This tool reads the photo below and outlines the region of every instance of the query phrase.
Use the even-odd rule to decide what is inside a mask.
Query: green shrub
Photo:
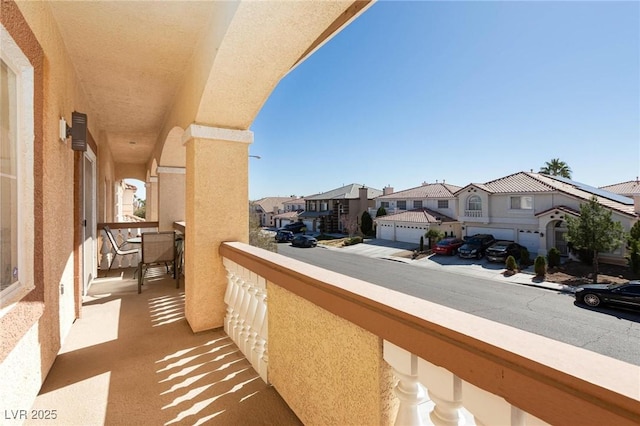
[[[363,242],[363,241],[362,237],[358,236],[356,236],[345,240],[343,244],[345,245],[343,246],[348,246],[358,244]]]
[[[321,234],[314,238],[319,241],[324,240],[331,240],[336,239],[336,237],[329,235],[325,234]]]
[[[540,277],[544,277],[546,275],[546,271],[547,267],[545,257],[540,255],[538,255],[535,259],[534,265],[534,269],[536,276]]]
[[[365,236],[368,236],[372,234],[373,228],[373,221],[370,215],[367,211],[362,212],[361,220],[361,224],[360,228],[362,232]]]
[[[424,238],[422,235],[420,238],[419,249],[419,251],[422,252],[424,251]]]
[[[638,274],[640,271],[640,240],[630,240],[629,253],[627,257],[630,269],[632,270],[634,274]]]
[[[554,247],[549,250],[547,257],[548,267],[555,267],[560,266],[561,259],[561,255],[559,250]]]
[[[517,269],[517,265],[516,261],[514,257],[510,255],[510,256],[507,257],[505,263],[506,269],[510,271],[514,271]]]
[[[530,254],[527,248],[523,247],[521,250],[520,255],[520,264],[522,267],[526,267],[530,265],[531,263]]]

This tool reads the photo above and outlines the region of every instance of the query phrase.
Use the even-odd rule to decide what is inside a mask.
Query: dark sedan
[[[453,237],[448,237],[450,238],[445,238],[439,241],[434,247],[433,252],[437,254],[450,255],[455,255],[459,247],[466,243],[461,239]]]
[[[620,284],[594,284],[582,286],[575,294],[576,301],[580,302],[592,307],[596,307],[605,304],[614,304],[634,309],[640,310],[640,281],[629,281],[631,282]]]
[[[292,246],[303,247],[316,247],[317,245],[317,241],[314,237],[307,235],[299,235],[295,237],[294,237],[291,243]]]
[[[513,256],[517,261],[520,257],[520,254],[523,247],[517,243],[510,241],[498,241],[489,247],[486,251],[486,257],[488,261],[493,262],[498,262],[505,263],[507,256]]]
[[[294,233],[290,231],[280,229],[282,230],[278,230],[275,236],[276,243],[277,242],[288,242],[294,239]]]

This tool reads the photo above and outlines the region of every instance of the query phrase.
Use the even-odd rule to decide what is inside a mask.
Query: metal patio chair
[[[176,245],[176,236],[174,231],[165,231],[163,232],[147,232],[142,234],[142,246],[141,248],[142,254],[138,269],[139,270],[138,283],[138,292],[140,295],[143,283],[143,280],[150,265],[164,264],[167,269],[167,273],[169,273],[169,264],[171,263],[173,267],[173,276],[176,280],[176,288],[179,288],[179,277],[177,260],[178,260]]]
[[[109,226],[105,225],[103,228],[112,246],[114,254],[109,262],[109,267],[107,272],[109,272],[114,262],[117,255],[124,256],[132,254],[139,254],[139,248],[131,249],[122,249],[123,246],[127,244],[127,240],[120,245],[119,246]]]

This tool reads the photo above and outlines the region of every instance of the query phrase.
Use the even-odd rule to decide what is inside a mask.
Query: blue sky
[[[439,180],[463,186],[471,182],[485,182],[519,171],[537,170],[548,160],[559,157],[571,167],[574,179],[597,187],[630,180],[640,175],[640,3],[634,2],[422,2],[379,1],[283,79],[266,102],[252,126],[256,139],[249,151],[262,159],[250,159],[250,199],[269,196],[310,195],[354,182],[381,189],[388,184],[400,190]]]

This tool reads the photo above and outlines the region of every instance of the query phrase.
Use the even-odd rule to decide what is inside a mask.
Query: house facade
[[[304,221],[308,230],[312,231],[332,233],[345,232],[350,228],[359,230],[361,215],[375,205],[375,197],[382,195],[382,191],[357,184],[350,184],[333,190],[311,196],[305,198],[305,210],[299,217]]]
[[[461,225],[462,236],[469,236],[479,233],[493,234],[495,238],[515,241],[526,247],[534,255],[545,255],[550,248],[555,247],[563,254],[567,254],[567,244],[565,236],[567,231],[566,216],[578,217],[581,204],[587,202],[595,195],[602,206],[612,211],[612,219],[619,222],[627,232],[640,216],[640,205],[632,199],[563,178],[536,173],[520,172],[481,184],[470,184],[455,193],[458,200],[458,211],[456,216]],[[612,253],[602,253],[602,260],[617,263],[624,263],[624,248],[620,247]]]
[[[457,198],[453,194],[462,188],[458,186],[444,183],[428,183],[424,182],[421,186],[393,193],[393,188],[387,186],[383,190],[383,194],[375,199],[375,208],[371,210],[372,216],[376,225],[376,238],[413,243],[419,243],[421,237],[430,229],[437,229],[449,236],[459,236],[462,228],[455,218],[457,213]],[[385,209],[388,215],[376,217],[375,215],[381,206]]]
[[[305,199],[302,197],[298,197],[287,201],[283,203],[284,208],[284,212],[278,214],[273,217],[275,227],[278,228],[284,227],[285,225],[299,221],[299,215],[304,211],[305,205]]]
[[[266,197],[252,202],[251,204],[253,213],[259,217],[261,226],[270,227],[278,226],[277,221],[275,218],[286,211],[285,203],[296,199],[293,197]]]

